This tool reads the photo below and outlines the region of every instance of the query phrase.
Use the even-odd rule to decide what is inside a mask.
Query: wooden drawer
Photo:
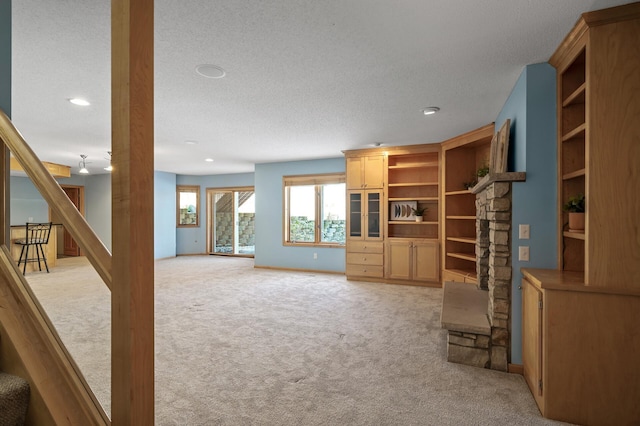
[[[354,241],[349,241],[347,244],[347,253],[378,253],[383,254],[383,242]]]
[[[382,278],[384,274],[383,271],[383,266],[360,265],[354,264],[346,264],[346,274],[349,278],[349,276],[375,277]]]
[[[347,264],[370,265],[383,266],[383,254],[359,253],[347,253],[346,258]]]

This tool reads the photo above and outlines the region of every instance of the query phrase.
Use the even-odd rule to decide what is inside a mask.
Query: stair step
[[[20,426],[24,425],[29,401],[29,395],[30,391],[28,382],[19,377],[0,372],[0,425],[14,426]]]

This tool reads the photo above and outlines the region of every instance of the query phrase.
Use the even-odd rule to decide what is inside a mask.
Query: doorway
[[[68,231],[64,226],[56,226],[57,238],[58,244],[57,251],[58,257],[63,256],[69,256],[73,257],[82,255],[81,249]],[[66,185],[60,185],[64,192],[81,214],[83,216],[85,215],[84,208],[84,186]],[[55,224],[61,224],[61,221],[51,209],[49,209],[49,216],[51,221]]]
[[[253,257],[255,253],[255,198],[254,187],[236,187],[232,188],[207,188],[207,252],[211,254]]]

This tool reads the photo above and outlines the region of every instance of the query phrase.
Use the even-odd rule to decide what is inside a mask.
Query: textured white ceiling
[[[376,142],[391,145],[438,142],[494,121],[525,64],[546,62],[582,12],[629,2],[609,0],[261,0],[155,0],[155,170],[196,175],[252,172],[256,163],[338,157],[344,149],[362,148]],[[42,160],[71,165],[75,174],[81,154],[87,154],[91,173],[104,173],[110,144],[110,0],[13,0],[13,121]],[[195,66],[205,63],[218,65],[228,72],[224,79],[206,79],[195,73]],[[83,109],[66,101],[72,97],[84,97],[93,104]],[[420,111],[425,106],[439,106],[442,112],[425,118]],[[186,145],[185,140],[196,140],[197,145]],[[212,164],[204,161],[207,156],[216,159]]]

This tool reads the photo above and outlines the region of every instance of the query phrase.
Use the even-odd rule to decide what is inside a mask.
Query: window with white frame
[[[344,173],[338,174],[307,175],[299,176],[287,176],[283,177],[284,201],[284,245],[292,245],[344,246],[345,242],[346,226],[346,190]]]

